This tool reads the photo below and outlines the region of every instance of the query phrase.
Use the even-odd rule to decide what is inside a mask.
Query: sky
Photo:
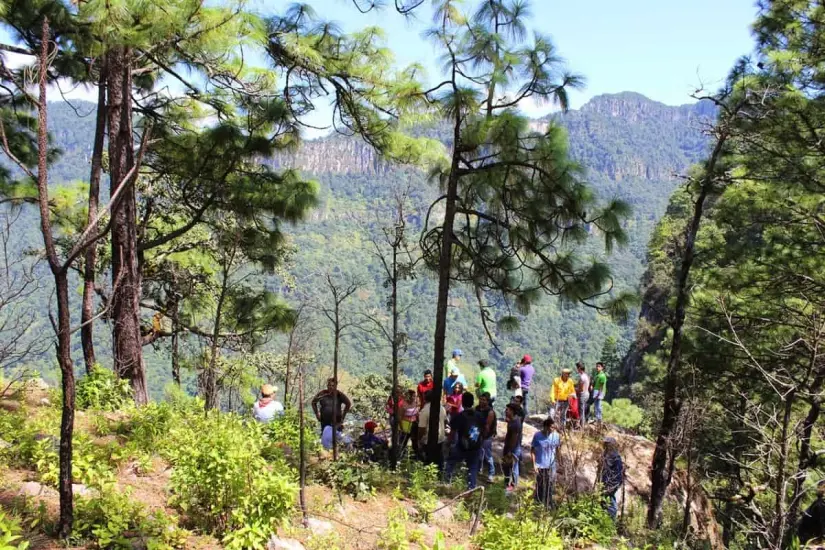
[[[578,108],[596,94],[634,91],[666,104],[675,105],[691,102],[690,94],[702,85],[713,91],[721,84],[736,59],[752,50],[753,44],[750,28],[757,12],[753,0],[564,0],[532,0],[528,26],[550,37],[571,70],[585,76],[587,88],[571,95],[572,108]],[[389,47],[395,52],[399,63],[421,62],[433,73],[438,69],[433,62],[435,52],[431,44],[421,37],[421,32],[431,22],[428,13],[423,12],[411,21],[394,12],[391,0],[384,10],[363,15],[357,11],[350,0],[303,0],[314,7],[319,16],[336,22],[347,32],[370,25],[380,25],[387,33]],[[551,108],[544,106],[539,108],[533,115],[544,114]]]

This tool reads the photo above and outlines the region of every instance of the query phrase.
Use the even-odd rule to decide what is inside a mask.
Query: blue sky
[[[529,26],[550,36],[572,70],[585,76],[587,83],[585,90],[571,95],[573,108],[579,107],[594,95],[624,91],[635,91],[661,102],[674,105],[691,102],[690,94],[701,84],[715,90],[738,57],[751,51],[753,43],[749,28],[756,15],[754,0],[582,0],[578,2],[554,0],[532,0]],[[370,25],[378,25],[386,30],[390,47],[395,51],[399,63],[420,62],[435,71],[432,61],[434,54],[433,46],[421,37],[421,32],[430,22],[429,13],[423,12],[412,22],[395,13],[389,6],[381,11],[363,15],[357,11],[350,0],[303,0],[315,8],[320,17],[337,22],[346,32]]]

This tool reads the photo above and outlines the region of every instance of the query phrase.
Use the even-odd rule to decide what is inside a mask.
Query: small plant
[[[473,542],[482,550],[561,550],[565,547],[562,539],[554,528],[546,521],[536,520],[531,507],[522,505],[514,518],[489,512],[484,513],[484,529],[473,538]]]
[[[379,536],[379,540],[376,547],[383,550],[407,550],[409,547],[409,539],[407,534],[406,525],[408,518],[406,512],[401,508],[395,508],[389,514],[389,523]]]
[[[16,519],[0,511],[0,550],[25,550],[29,547],[29,543],[23,540],[22,529]]]
[[[328,461],[321,464],[312,472],[316,480],[334,489],[340,493],[347,494],[358,500],[366,500],[374,495],[377,487],[383,485],[386,475],[379,465],[371,463],[365,463],[361,461],[354,455],[344,455],[336,462]]]
[[[118,378],[113,372],[96,364],[90,373],[78,381],[76,388],[76,407],[81,410],[90,409],[108,411],[119,410],[132,403],[132,391],[127,380]]]
[[[599,495],[595,493],[590,493],[567,501],[558,508],[553,515],[555,524],[562,535],[576,543],[597,543],[602,544],[610,542],[616,535],[616,525],[605,509]]]
[[[428,465],[424,465],[418,462],[411,462],[409,461],[404,464],[404,469],[406,476],[410,481],[410,496],[415,503],[418,512],[425,523],[430,522],[430,517],[437,507],[438,498],[433,489],[436,487],[439,475],[436,465],[432,464]]]

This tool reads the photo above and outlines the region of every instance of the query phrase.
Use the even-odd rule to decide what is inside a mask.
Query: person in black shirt
[[[517,487],[519,475],[519,465],[522,453],[521,446],[523,419],[522,421],[523,409],[514,403],[509,403],[505,410],[505,416],[507,424],[507,431],[505,437],[502,455],[502,462],[505,468],[505,475],[508,475],[507,487],[507,491],[512,491]]]
[[[342,392],[337,390],[337,381],[333,378],[329,378],[327,384],[327,389],[320,392],[313,398],[311,405],[316,418],[320,421],[322,434],[326,426],[341,424],[344,420],[351,408],[351,402],[347,396]]]
[[[476,488],[477,476],[480,469],[486,419],[481,416],[474,408],[474,397],[471,393],[467,392],[462,395],[462,403],[463,411],[455,416],[451,423],[451,449],[446,468],[446,476],[447,482],[451,482],[456,465],[460,462],[465,462],[468,470],[468,489]]]
[[[800,544],[804,544],[813,540],[821,540],[825,539],[825,480],[818,482],[817,489],[817,499],[805,510],[799,523],[797,532]]]

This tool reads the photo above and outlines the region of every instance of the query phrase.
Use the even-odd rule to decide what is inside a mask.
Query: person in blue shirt
[[[553,491],[557,460],[556,454],[561,442],[560,434],[556,431],[552,417],[548,417],[543,424],[542,430],[535,433],[531,445],[531,456],[536,474],[535,500],[549,509],[553,504]]]
[[[448,375],[444,380],[443,384],[444,394],[445,396],[453,393],[453,389],[456,383],[461,383],[463,387],[467,388],[467,383],[465,377],[461,373],[457,365],[449,366]]]
[[[618,509],[616,493],[624,482],[624,466],[623,461],[619,453],[617,440],[613,437],[604,437],[604,450],[602,458],[600,481],[602,485],[602,492],[606,506],[607,511],[614,521],[616,520]]]

